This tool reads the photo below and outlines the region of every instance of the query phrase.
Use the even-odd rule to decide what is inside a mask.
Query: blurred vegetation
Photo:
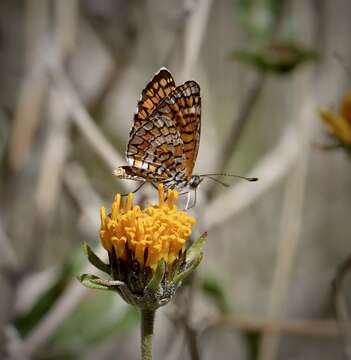
[[[34,0],[23,1],[3,0],[0,4],[0,67],[3,73],[0,88],[0,313],[0,359],[23,360],[22,350],[28,359],[137,359],[139,351],[138,313],[113,294],[84,290],[70,300],[78,304],[66,313],[55,313],[58,304],[78,282],[75,278],[87,269],[80,246],[86,241],[98,250],[99,207],[108,205],[117,191],[126,192],[138,185],[115,180],[111,174],[113,168],[124,164],[124,152],[136,103],[145,84],[161,66],[168,66],[178,84],[193,78],[202,86],[202,125],[201,144],[196,166],[196,173],[227,172],[259,177],[260,181],[253,184],[233,181],[229,190],[206,181],[198,191],[196,208],[191,210],[198,219],[197,232],[209,231],[209,237],[198,277],[177,301],[163,310],[156,321],[155,359],[247,359],[254,360],[345,359],[337,321],[348,320],[336,301],[336,319],[329,300],[332,294],[350,309],[348,267],[342,267],[345,276],[331,295],[331,284],[339,266],[350,252],[351,231],[349,227],[350,163],[342,146],[328,153],[320,146],[331,135],[319,119],[320,109],[328,109],[333,114],[334,138],[339,132],[336,107],[350,90],[350,77],[333,55],[340,52],[346,65],[350,63],[351,45],[349,40],[351,3],[345,0],[327,1],[256,0],[190,1],[131,0]],[[260,320],[254,328],[234,321],[236,315]],[[154,192],[144,189],[136,194],[138,201],[147,202],[155,196]],[[279,335],[277,346],[270,342],[272,333]],[[41,329],[39,341],[30,337]],[[41,328],[49,318],[54,326]],[[302,321],[304,326],[298,327],[294,321]],[[351,123],[346,115],[344,123]]]

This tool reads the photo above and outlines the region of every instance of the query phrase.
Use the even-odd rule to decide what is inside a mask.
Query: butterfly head
[[[117,177],[117,178],[124,179],[126,178],[126,174],[127,175],[125,170],[124,167],[121,166],[117,168],[118,169],[113,170],[113,175]]]
[[[192,175],[189,181],[188,186],[193,189],[196,189],[204,179],[204,177],[199,175]]]

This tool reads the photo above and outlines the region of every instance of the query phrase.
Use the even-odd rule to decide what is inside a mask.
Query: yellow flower
[[[167,202],[164,198],[164,189],[161,183],[158,190],[159,194],[159,201],[158,205],[152,205],[142,209],[138,206],[133,206],[133,200],[134,194],[129,193],[126,203],[122,205],[122,199],[120,194],[116,195],[112,205],[111,213],[108,216],[104,207],[100,208],[101,222],[100,237],[103,247],[110,253],[114,251],[118,259],[127,262],[129,254],[138,262],[141,268],[149,267],[154,271],[161,258],[168,264],[172,264],[185,250],[186,242],[191,233],[192,227],[196,220],[182,211],[177,209],[175,202],[179,195],[175,190],[168,190]]]
[[[111,213],[107,215],[105,207],[100,209],[101,219],[100,239],[103,246],[108,252],[108,263],[105,263],[85,242],[83,249],[90,263],[103,272],[110,276],[111,280],[101,278],[92,274],[82,274],[77,278],[83,285],[89,288],[115,291],[128,303],[141,309],[154,310],[167,304],[186,278],[197,268],[203,258],[203,248],[207,238],[207,232],[190,244],[186,243],[192,231],[192,226],[196,221],[184,211],[178,210],[175,203],[179,195],[175,190],[168,190],[166,201],[164,188],[162,184],[158,187],[159,201],[157,205],[150,205],[143,209],[133,205],[134,194],[130,193],[123,205],[121,194],[117,194],[112,204]]]
[[[167,190],[167,200],[165,200],[164,186],[160,184],[158,188],[159,200],[158,205],[150,205],[143,209],[133,205],[134,194],[129,193],[125,204],[122,203],[122,198],[120,194],[116,195],[112,204],[111,213],[107,215],[105,207],[100,209],[101,221],[100,237],[103,246],[108,252],[108,263],[104,262],[90,247],[86,242],[83,246],[84,251],[90,263],[103,272],[109,275],[110,279],[104,279],[92,274],[81,274],[77,279],[87,288],[112,291],[118,294],[127,303],[140,309],[142,321],[142,358],[152,359],[151,344],[152,328],[156,309],[169,303],[176,292],[186,278],[190,276],[200,263],[203,256],[203,249],[207,236],[206,232],[188,246],[186,242],[190,235],[195,219],[176,207],[175,202],[179,195],[175,190]]]
[[[345,96],[340,107],[339,111],[340,112],[336,114],[329,111],[320,111],[321,118],[327,126],[331,134],[335,137],[342,143],[347,146],[351,146],[351,93],[350,95]]]

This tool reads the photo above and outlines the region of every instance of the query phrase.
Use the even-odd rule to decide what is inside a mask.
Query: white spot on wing
[[[170,73],[169,69],[168,69],[164,66],[162,66],[155,75],[159,74],[162,70],[164,70]]]

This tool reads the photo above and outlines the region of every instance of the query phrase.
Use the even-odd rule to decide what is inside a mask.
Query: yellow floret
[[[332,114],[331,112],[327,111],[322,111],[321,113],[321,117],[322,119],[329,129],[329,130],[333,135],[346,144],[351,145],[351,123],[347,121],[344,117],[341,116],[336,114]]]
[[[351,145],[351,95],[346,95],[343,100],[340,107],[339,113],[333,113],[329,111],[321,111],[320,114],[321,118],[328,128],[331,134],[337,138],[342,142],[347,145]]]
[[[105,208],[101,208],[100,212],[101,216],[101,225],[100,236],[103,247],[110,252],[114,249],[118,258],[125,260],[127,259],[127,249],[133,253],[135,258],[142,267],[146,266],[155,269],[159,261],[163,259],[168,263],[172,263],[179,255],[191,233],[192,225],[196,222],[194,218],[188,215],[183,211],[177,209],[175,203],[179,195],[175,190],[168,190],[166,204],[164,197],[164,189],[161,183],[158,188],[159,196],[159,205],[149,206],[142,210],[137,206],[133,206],[133,200],[134,194],[129,194],[125,205],[123,207],[120,194],[116,194],[112,207],[111,214],[107,216]]]

